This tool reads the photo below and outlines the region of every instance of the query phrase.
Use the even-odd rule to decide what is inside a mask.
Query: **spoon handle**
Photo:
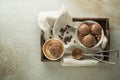
[[[105,51],[100,51],[87,54],[83,54],[86,56],[99,56],[104,57],[102,56],[107,57],[119,57],[119,51],[117,50],[103,50]],[[116,56],[112,56],[101,54],[97,54],[100,53],[105,53],[106,52],[116,52],[117,54]]]

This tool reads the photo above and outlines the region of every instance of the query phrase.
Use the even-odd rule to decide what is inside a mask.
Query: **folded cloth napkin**
[[[62,8],[60,10],[48,11],[43,12],[39,12],[38,17],[38,24],[41,30],[45,33],[44,36],[45,40],[47,40],[51,38],[49,37],[53,37],[53,29],[54,25],[58,18],[61,14],[65,14],[64,16],[66,16],[66,13],[67,13],[63,5]],[[66,24],[68,24],[67,22]],[[69,21],[69,23],[70,23],[70,22]],[[56,34],[56,33],[55,32],[55,34]]]
[[[91,59],[87,59],[79,60],[73,59],[71,55],[67,56],[64,56],[64,57],[61,63],[63,67],[64,66],[91,66],[95,65],[100,61],[98,61]]]
[[[71,54],[67,55],[66,54],[71,53],[74,48],[80,47],[74,37],[76,36],[74,36],[75,34],[75,26],[73,22],[71,17],[64,7],[63,7],[59,10],[53,11],[41,12],[39,13],[38,18],[38,23],[40,28],[45,34],[44,33],[45,40],[47,40],[51,38],[52,37],[60,39],[64,44],[65,45],[65,55],[64,55],[62,60],[61,62],[62,66],[89,66],[97,64],[100,61],[97,61],[93,59],[92,59],[76,60],[71,57]],[[107,41],[107,38],[104,39],[104,44],[101,46],[104,48]],[[65,25],[71,25],[69,26],[65,27],[67,26]],[[71,40],[66,40],[69,38]],[[64,33],[61,33],[62,32]]]
[[[49,39],[52,35],[51,32],[53,26],[58,16],[59,11],[55,10],[57,11],[52,11],[40,12],[38,15],[38,24],[41,30],[45,33],[44,36],[45,40]]]

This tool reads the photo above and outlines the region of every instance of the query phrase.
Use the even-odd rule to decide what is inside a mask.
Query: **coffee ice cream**
[[[90,33],[90,29],[89,25],[84,23],[85,24],[83,24],[79,26],[79,30],[78,30],[81,35],[84,36]]]
[[[81,59],[83,56],[82,50],[78,48],[75,48],[72,52],[72,57],[75,59]]]
[[[93,24],[91,27],[91,33],[96,35],[101,34],[102,28],[99,24]]]
[[[77,36],[79,40],[84,46],[89,47],[87,48],[93,47],[100,41],[102,34],[102,28],[99,24],[95,23],[84,23],[78,27]]]
[[[90,34],[86,36],[82,39],[82,44],[87,47],[92,47],[96,45],[96,40],[94,36]]]

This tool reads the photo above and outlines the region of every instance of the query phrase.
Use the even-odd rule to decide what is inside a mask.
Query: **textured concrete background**
[[[60,63],[42,63],[40,60],[40,30],[37,21],[38,12],[42,11],[53,10],[59,9],[62,5],[64,5],[72,16],[77,17],[109,17],[110,19],[111,49],[116,49],[120,50],[120,36],[119,38],[120,30],[120,26],[119,28],[120,22],[120,1],[118,0],[0,0],[0,80],[111,80],[115,79],[116,80],[120,80],[120,64],[116,65],[110,65],[102,63],[92,67],[61,67]]]

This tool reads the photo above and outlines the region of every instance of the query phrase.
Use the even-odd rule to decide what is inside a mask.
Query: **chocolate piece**
[[[67,31],[66,33],[68,34],[70,32]]]
[[[53,31],[51,29],[50,31],[51,35],[53,35]]]
[[[59,37],[62,41],[63,37],[59,35]]]
[[[64,36],[63,32],[61,35],[62,36]]]
[[[68,28],[72,27],[70,25],[66,25],[67,29]]]
[[[51,39],[53,37],[50,36],[49,38]]]
[[[63,33],[67,30],[63,28],[60,29],[61,35],[62,33],[65,34]]]
[[[70,33],[66,30],[68,30],[68,28],[72,27],[68,25],[67,24],[65,28],[61,28],[60,30],[61,36],[64,36],[65,31],[67,34]],[[68,32],[66,32],[66,31],[67,31]]]
[[[70,42],[72,38],[72,36],[71,34],[69,38],[68,36],[64,38],[64,43],[67,44],[67,42]]]
[[[76,43],[75,39],[74,42],[75,43]]]

